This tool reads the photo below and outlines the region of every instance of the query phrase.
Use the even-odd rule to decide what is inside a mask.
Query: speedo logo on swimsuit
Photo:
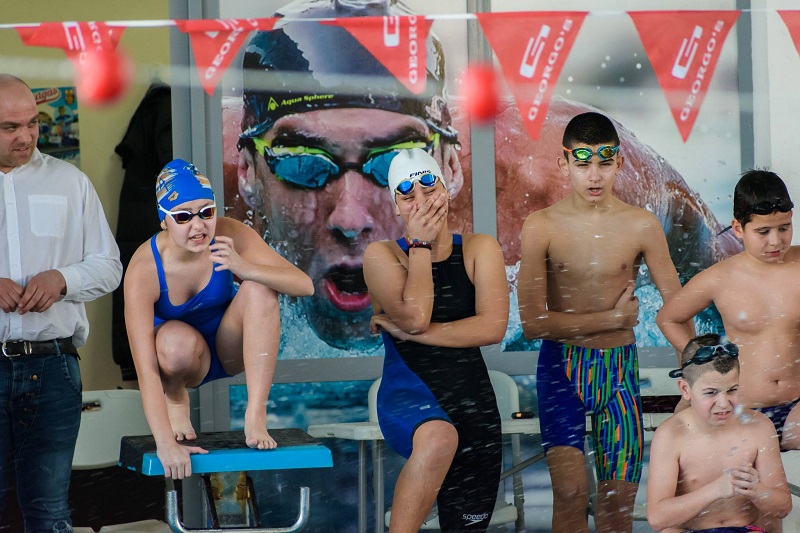
[[[481,522],[485,520],[489,517],[489,513],[473,514],[466,513],[462,515],[462,519],[469,522],[464,525],[469,526]]]

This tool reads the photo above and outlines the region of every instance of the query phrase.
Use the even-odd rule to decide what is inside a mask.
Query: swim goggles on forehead
[[[768,215],[777,211],[782,213],[786,213],[793,209],[794,205],[789,199],[781,198],[774,201],[765,201],[754,204],[744,211],[743,216],[750,214],[761,215]]]
[[[213,219],[216,214],[216,205],[210,205],[202,208],[196,213],[187,210],[173,211],[168,211],[159,205],[159,210],[160,210],[168,215],[178,224],[186,224],[196,216],[203,220]]]
[[[439,178],[430,172],[425,173],[410,179],[404,180],[398,183],[395,189],[395,194],[406,195],[410,194],[414,189],[416,183],[419,183],[422,187],[429,188],[434,186]]]
[[[565,152],[571,153],[576,160],[584,162],[590,161],[595,153],[603,160],[608,160],[614,157],[618,152],[620,146],[614,146],[606,145],[598,148],[597,152],[593,152],[590,148],[585,147],[581,147],[573,149],[569,149],[565,147],[562,147]]]
[[[279,179],[300,187],[314,189],[323,187],[331,180],[348,170],[354,170],[370,177],[380,186],[388,186],[388,171],[392,160],[401,149],[422,148],[430,154],[440,141],[438,132],[427,141],[408,141],[371,150],[367,155],[363,164],[341,162],[322,149],[303,146],[271,147],[269,142],[257,137],[251,138],[257,151],[264,158],[273,174]]]
[[[710,346],[702,346],[698,348],[693,357],[681,365],[680,369],[670,371],[669,376],[673,378],[682,376],[684,368],[691,364],[699,365],[707,363],[718,357],[738,358],[739,353],[739,349],[737,345],[733,343],[726,343]]]

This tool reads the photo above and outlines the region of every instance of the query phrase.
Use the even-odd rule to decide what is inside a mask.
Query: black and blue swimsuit
[[[433,420],[443,420],[452,424],[458,432],[459,441],[458,449],[437,498],[441,531],[484,531],[488,526],[497,496],[502,457],[502,438],[500,417],[488,372],[479,347],[457,348],[429,346],[410,341],[401,341],[384,332],[385,357],[382,380],[377,399],[377,408],[380,427],[387,443],[398,453],[407,458],[411,455],[415,430],[424,423]],[[432,264],[434,300],[431,322],[444,323],[475,316],[475,289],[467,274],[464,263],[461,236],[454,233],[451,255],[447,259]],[[409,252],[405,239],[396,241],[407,254]]]

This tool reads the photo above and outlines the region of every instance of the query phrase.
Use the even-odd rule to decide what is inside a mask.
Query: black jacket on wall
[[[155,197],[155,180],[160,171],[172,158],[171,87],[155,82],[149,89],[132,117],[123,140],[116,146],[115,151],[121,158],[125,174],[120,196],[116,240],[120,249],[121,261],[125,272],[132,255],[140,245],[160,230]],[[113,359],[121,368],[122,380],[133,380],[137,378],[125,327],[123,282],[114,292],[112,303],[112,341]]]

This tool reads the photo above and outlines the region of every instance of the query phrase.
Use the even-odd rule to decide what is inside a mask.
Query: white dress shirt
[[[41,153],[37,149],[29,162],[6,173],[0,172],[0,203],[5,211],[0,218],[0,278],[8,278],[24,287],[33,276],[46,270],[57,269],[66,281],[66,294],[44,313],[30,312],[25,314],[0,312],[0,340],[18,340],[41,341],[72,336],[76,348],[85,344],[89,329],[84,303],[111,292],[119,285],[122,273],[119,251],[96,192],[88,177],[73,165]]]

